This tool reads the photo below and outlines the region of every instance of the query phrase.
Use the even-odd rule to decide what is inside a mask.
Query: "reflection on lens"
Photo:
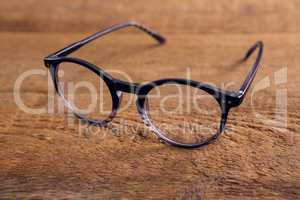
[[[91,120],[104,120],[108,118],[112,110],[112,99],[111,94],[108,87],[101,77],[92,71],[80,65],[74,63],[68,62],[64,62],[59,65],[58,70],[58,75],[59,89],[63,94],[64,98],[68,104],[77,113]]]
[[[164,136],[176,142],[187,144],[198,144],[206,141],[214,135],[216,134],[220,125],[221,117],[221,113],[220,106],[213,96],[200,89],[185,85],[167,83],[155,88],[150,91],[147,96],[146,106],[146,112],[152,123]]]

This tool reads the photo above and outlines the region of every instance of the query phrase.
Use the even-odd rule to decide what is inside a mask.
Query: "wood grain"
[[[298,1],[252,1],[248,3],[241,1],[220,2],[216,1],[155,1],[147,6],[145,1],[104,2],[88,1],[45,1],[41,2],[26,0],[21,5],[18,1],[2,2],[0,10],[0,49],[0,104],[0,199],[83,199],[275,199],[300,199],[300,140],[299,136],[300,122],[299,64],[300,36],[297,24],[300,19]],[[183,150],[160,143],[144,126],[135,109],[135,103],[129,94],[124,95],[123,108],[128,101],[131,105],[125,110],[121,111],[110,126],[99,130],[93,128],[95,134],[87,133],[91,128],[81,125],[71,116],[66,113],[57,111],[58,102],[55,96],[55,112],[36,115],[25,113],[15,103],[13,91],[16,80],[23,72],[34,69],[46,71],[41,59],[49,53],[85,36],[81,31],[92,31],[126,19],[134,19],[152,27],[167,37],[167,44],[160,47],[156,45],[150,39],[134,30],[123,31],[104,38],[84,48],[75,55],[98,65],[108,71],[119,70],[125,74],[111,73],[115,76],[124,79],[124,74],[128,75],[133,81],[142,82],[168,77],[185,77],[187,69],[191,70],[191,79],[204,81],[228,88],[239,88],[250,66],[233,67],[232,63],[243,56],[245,50],[258,40],[264,41],[266,47],[262,65],[253,84],[252,90],[263,78],[269,78],[271,83],[269,87],[251,96],[252,89],[240,107],[231,111],[225,133],[213,144],[197,150]],[[35,76],[25,80],[21,89],[21,97],[30,108],[40,108],[49,104],[48,96],[53,90],[52,85],[48,86],[48,76]],[[287,125],[283,128],[277,128],[258,117],[257,113],[269,119],[276,118],[276,95],[279,90],[287,90]],[[275,73],[283,69],[287,69],[287,81],[279,85],[275,84]],[[79,17],[79,9],[89,10]],[[58,15],[65,15],[64,20]]]
[[[219,1],[217,0],[191,0],[187,1],[167,0],[163,1],[157,0],[152,0],[151,2],[126,0],[123,1],[113,0],[106,2],[94,0],[74,0],[71,2],[56,0],[46,0],[41,3],[36,0],[24,0],[22,4],[16,0],[2,2],[0,9],[0,30],[6,31],[57,32],[80,32],[84,31],[88,32],[96,29],[129,20],[136,20],[152,26],[158,30],[172,32],[215,33],[272,33],[299,32],[300,17],[298,12],[299,8],[299,1],[295,0],[291,0],[283,2],[280,0],[274,0],[260,1],[254,0],[245,2],[240,0]]]

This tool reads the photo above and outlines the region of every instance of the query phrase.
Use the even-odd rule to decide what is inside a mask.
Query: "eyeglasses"
[[[238,91],[230,91],[221,89],[207,83],[203,83],[191,80],[174,78],[162,79],[142,84],[129,82],[114,78],[102,69],[88,62],[78,58],[68,57],[68,55],[94,40],[114,31],[128,27],[134,27],[150,35],[160,44],[164,44],[166,40],[163,36],[135,22],[126,22],[128,23],[117,24],[70,45],[44,58],[45,65],[50,71],[56,91],[66,105],[77,117],[91,125],[104,126],[111,122],[116,115],[120,105],[122,93],[131,93],[137,95],[136,105],[137,110],[145,124],[152,130],[159,139],[169,144],[186,148],[195,148],[209,144],[216,140],[224,130],[229,110],[241,104],[253,80],[258,69],[263,52],[263,43],[259,41],[248,50],[240,63],[244,63],[257,49],[258,51],[253,66],[242,85]],[[100,107],[96,114],[91,114],[97,107]]]

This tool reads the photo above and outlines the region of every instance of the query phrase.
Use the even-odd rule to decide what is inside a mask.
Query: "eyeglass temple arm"
[[[50,55],[61,56],[66,56],[77,50],[83,46],[93,41],[94,40],[107,34],[118,30],[121,29],[132,26],[137,28],[153,37],[155,40],[161,44],[165,43],[166,39],[164,37],[148,28],[133,21],[128,22],[114,25],[110,27],[100,31],[82,40],[72,44]]]
[[[258,41],[247,51],[243,59],[240,60],[241,63],[245,62],[251,57],[254,52],[258,49],[258,53],[255,61],[250,72],[248,74],[246,78],[238,92],[239,93],[239,97],[241,97],[243,98],[247,92],[255,76],[258,69],[263,52],[263,42],[259,41]]]

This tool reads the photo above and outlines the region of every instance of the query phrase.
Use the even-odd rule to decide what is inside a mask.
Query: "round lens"
[[[106,120],[112,112],[112,104],[113,106],[112,97],[110,91],[107,85],[102,78],[92,71],[85,67],[75,63],[69,62],[64,62],[58,65],[58,77],[59,89],[63,96],[67,105],[73,109],[76,113],[90,120],[94,120],[99,121]]]
[[[148,93],[146,102],[145,100],[146,113],[152,124],[156,130],[167,138],[178,143],[185,144],[199,144],[206,141],[216,134],[220,126],[221,118],[221,111],[220,106],[213,96],[203,90],[187,85],[176,84],[168,83],[154,88]]]

